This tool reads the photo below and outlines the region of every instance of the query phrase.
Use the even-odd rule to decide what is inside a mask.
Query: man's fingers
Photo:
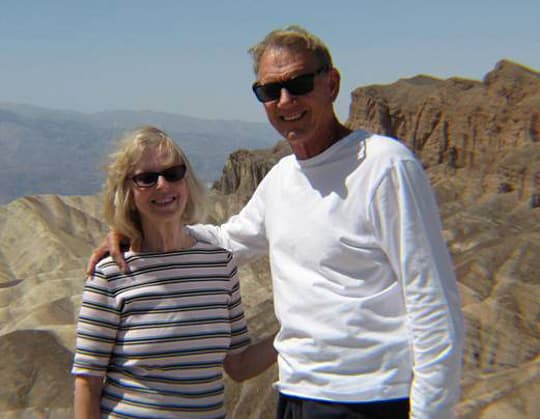
[[[121,271],[126,274],[129,273],[129,268],[123,256],[123,252],[117,252],[113,253],[111,250],[111,255],[113,259],[118,266]]]
[[[96,253],[97,252],[93,252],[87,264],[86,273],[89,277],[93,276],[96,264],[99,262],[100,258]]]
[[[124,273],[129,273],[129,269],[124,257],[121,247],[121,243],[124,238],[119,234],[113,230],[107,235],[108,248],[111,255],[113,259],[118,265],[120,270]]]
[[[110,254],[119,267],[120,270],[124,273],[129,273],[128,265],[124,259],[121,247],[121,242],[123,241],[124,237],[114,231],[110,231],[107,235],[105,239],[93,252],[89,260],[87,267],[87,275],[91,276],[94,274],[95,268],[99,261]]]
[[[94,250],[89,260],[87,267],[87,275],[91,276],[94,274],[95,268],[98,262],[102,259],[107,256],[109,247],[106,239]]]

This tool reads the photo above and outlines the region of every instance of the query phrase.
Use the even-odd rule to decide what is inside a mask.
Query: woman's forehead
[[[134,166],[139,169],[148,170],[160,170],[167,166],[180,163],[180,158],[175,151],[164,147],[156,146],[152,146],[144,149],[141,154],[139,159],[135,162]]]

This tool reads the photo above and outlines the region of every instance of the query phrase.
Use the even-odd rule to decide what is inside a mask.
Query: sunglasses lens
[[[314,86],[314,74],[306,74],[284,82],[284,86],[291,94],[296,95],[303,95],[308,93],[312,91]]]
[[[154,185],[157,181],[159,174],[157,173],[153,173],[150,172],[146,173],[141,173],[134,176],[132,178],[136,185],[142,187],[149,187]]]
[[[258,100],[263,103],[276,100],[280,98],[282,88],[285,88],[291,95],[303,95],[312,91],[314,86],[314,80],[315,74],[305,74],[281,83],[271,83],[263,85],[255,84],[253,86],[253,90]]]
[[[186,166],[184,165],[179,165],[165,170],[161,173],[168,182],[175,182],[179,181],[184,178],[186,171]]]
[[[182,164],[182,165],[175,166],[158,173],[159,172],[146,172],[137,174],[132,177],[132,179],[136,185],[142,188],[148,188],[153,186],[157,183],[159,176],[163,176],[167,182],[177,182],[181,180],[185,177],[186,171],[186,166]]]
[[[267,102],[275,100],[279,98],[281,91],[281,84],[277,83],[271,83],[264,85],[254,85],[253,90],[257,98],[261,102]]]

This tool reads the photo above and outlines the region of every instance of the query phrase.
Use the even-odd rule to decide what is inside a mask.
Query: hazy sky
[[[250,58],[246,51],[272,29],[290,24],[300,24],[320,36],[331,49],[335,64],[342,74],[342,89],[336,105],[339,117],[347,118],[351,90],[369,84],[386,84],[421,73],[443,78],[454,76],[481,79],[502,58],[511,59],[534,69],[540,70],[540,0],[454,0],[450,1],[396,0],[377,1],[351,0],[281,0],[259,1],[251,0],[0,0],[0,102],[12,102],[87,112],[120,109],[163,111],[206,118],[265,121],[264,112],[251,93],[250,86],[254,79]]]

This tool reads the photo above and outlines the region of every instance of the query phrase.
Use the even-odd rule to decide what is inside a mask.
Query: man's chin
[[[287,135],[286,139],[290,146],[294,149],[312,149],[314,145],[313,137],[311,137],[305,133],[296,132],[291,134]]]
[[[292,128],[294,129],[289,129],[285,131],[285,133],[284,137],[290,142],[301,142],[305,139],[305,135],[304,131],[297,128]]]

